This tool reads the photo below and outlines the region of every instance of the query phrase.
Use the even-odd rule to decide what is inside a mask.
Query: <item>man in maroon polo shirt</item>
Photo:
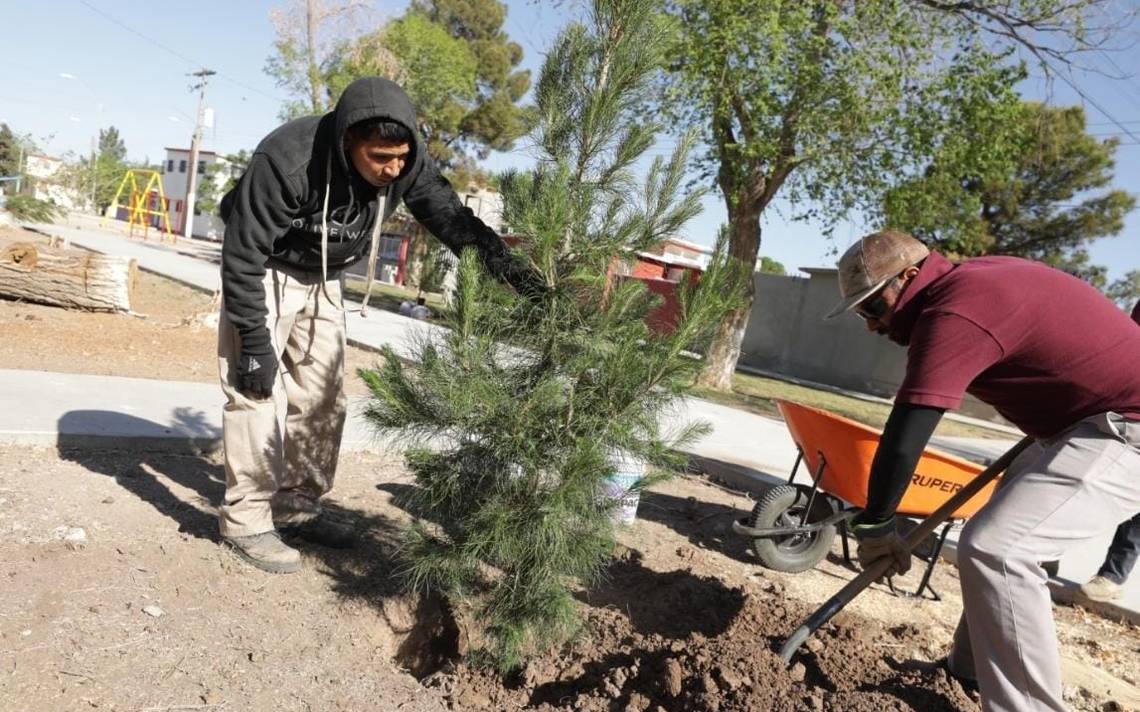
[[[1006,257],[980,257],[955,265],[904,232],[888,231],[867,235],[845,253],[838,264],[842,300],[828,318],[852,309],[866,321],[867,328],[909,348],[906,372],[871,468],[867,508],[852,521],[863,565],[891,556],[896,572],[910,568],[910,556],[895,530],[894,513],[922,452],[944,411],[958,407],[966,391],[986,402],[1037,441],[1008,468],[998,492],[963,528],[957,551],[965,610],[946,667],[960,678],[977,679],[986,711],[1065,710],[1056,637],[1043,561],[1059,559],[1067,551],[1140,512],[1140,332],[1126,314],[1082,280],[1032,261]]]

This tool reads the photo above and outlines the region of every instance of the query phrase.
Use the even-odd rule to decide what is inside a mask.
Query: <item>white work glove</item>
[[[886,521],[866,524],[857,522],[852,525],[852,531],[858,542],[857,557],[864,570],[883,557],[893,558],[893,564],[883,575],[888,576],[896,574],[905,574],[911,568],[911,553],[905,549],[903,540],[897,533],[894,516]]]

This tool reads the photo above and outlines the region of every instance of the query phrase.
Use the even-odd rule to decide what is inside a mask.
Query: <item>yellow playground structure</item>
[[[136,225],[142,228],[142,238],[147,241],[149,228],[154,217],[162,220],[154,220],[156,228],[161,226],[163,235],[168,236],[173,243],[177,238],[170,225],[168,211],[168,200],[164,194],[161,176],[157,170],[128,169],[119,186],[109,211],[111,215],[117,215],[121,197],[129,189],[127,208],[129,231],[129,236],[134,237]]]

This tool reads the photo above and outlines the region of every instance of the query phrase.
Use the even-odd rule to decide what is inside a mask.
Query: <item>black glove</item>
[[[256,399],[269,399],[272,395],[277,369],[277,360],[273,351],[251,351],[243,348],[237,368],[237,390],[248,397]]]
[[[857,516],[852,525],[852,531],[858,542],[857,556],[864,570],[883,557],[890,557],[893,561],[892,566],[883,575],[905,574],[911,567],[911,553],[905,549],[903,541],[897,532],[894,517],[882,522],[862,523]]]

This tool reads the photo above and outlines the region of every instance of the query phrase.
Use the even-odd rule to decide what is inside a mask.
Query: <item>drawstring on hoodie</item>
[[[375,274],[375,264],[378,253],[379,239],[386,210],[386,205],[390,192],[391,184],[377,191],[377,212],[371,230],[369,256],[365,292],[360,311],[361,317],[367,317],[368,303]],[[322,289],[327,299],[328,263],[328,239],[327,218],[331,187],[332,150],[326,157],[326,182],[321,221],[321,245]]]
[[[375,273],[375,265],[378,253],[379,238],[391,186],[390,184],[382,190],[377,190],[377,213],[371,230],[369,259],[367,267],[367,275],[365,292],[360,312],[362,317],[367,317],[367,307]]]

